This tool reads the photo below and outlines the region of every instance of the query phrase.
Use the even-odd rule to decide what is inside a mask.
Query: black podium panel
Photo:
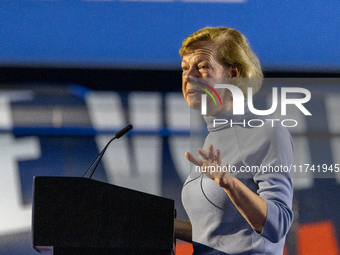
[[[174,254],[171,250],[167,249],[140,249],[126,248],[122,249],[114,248],[85,248],[55,247],[53,250],[53,255],[169,255]]]
[[[33,246],[37,251],[41,251],[54,249],[54,254],[136,254],[132,251],[139,251],[137,254],[170,254],[173,246],[174,210],[174,201],[164,198],[101,182],[85,178],[73,177],[34,177],[34,185],[32,226]]]

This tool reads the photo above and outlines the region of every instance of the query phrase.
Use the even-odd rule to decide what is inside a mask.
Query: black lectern
[[[50,250],[56,255],[69,255],[90,254],[111,255],[116,254],[123,255],[127,254],[156,255],[171,254],[174,240],[173,231],[174,225],[174,201],[172,200],[97,181],[78,177],[34,177],[33,213],[32,222],[33,247],[39,252]]]

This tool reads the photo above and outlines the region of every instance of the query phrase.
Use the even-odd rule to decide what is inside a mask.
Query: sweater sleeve
[[[267,217],[261,235],[273,243],[279,242],[287,233],[293,220],[292,204],[293,194],[292,175],[289,171],[293,163],[293,146],[291,137],[287,129],[281,126],[277,128],[272,128],[267,134],[269,133],[267,146],[263,146],[264,150],[260,153],[264,156],[261,163],[263,171],[255,174],[254,181],[257,183],[259,188],[257,193],[266,200],[267,206]]]

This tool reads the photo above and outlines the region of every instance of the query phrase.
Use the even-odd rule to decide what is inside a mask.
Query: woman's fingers
[[[206,160],[210,159],[209,158],[209,154],[205,151],[201,149],[198,149],[198,152],[201,157]]]
[[[216,157],[218,166],[219,165],[221,165],[221,161],[220,150],[217,149],[216,152]]]
[[[185,156],[189,161],[197,166],[199,166],[201,171],[210,178],[213,179],[217,177],[218,178],[223,175],[219,171],[221,164],[221,155],[220,150],[217,149],[215,152],[214,149],[213,145],[209,145],[208,150],[208,152],[202,149],[198,149],[198,152],[202,159],[196,157],[192,154],[189,152],[185,152]]]
[[[218,165],[222,165],[221,164],[220,150],[217,149],[215,153],[213,146],[214,145],[210,145],[208,149],[208,152],[202,149],[198,149],[198,151],[199,155],[203,158],[201,159],[212,162],[217,162]]]
[[[202,164],[202,160],[201,160],[193,155],[189,152],[185,152],[185,156],[189,161],[198,166],[201,166]]]
[[[208,152],[206,152],[206,151],[202,149],[198,149],[198,153],[202,156],[203,159],[208,160],[215,161],[216,159],[216,155],[214,151],[213,145],[211,143],[208,148]]]
[[[208,149],[209,151],[209,157],[211,160],[215,160],[215,156],[214,149],[212,144],[210,144]]]

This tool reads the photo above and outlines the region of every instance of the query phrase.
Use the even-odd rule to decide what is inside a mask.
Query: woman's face
[[[188,51],[183,57],[181,65],[182,67],[182,89],[183,95],[189,106],[191,108],[198,110],[200,110],[201,106],[201,95],[206,93],[203,91],[197,87],[203,87],[205,86],[194,82],[196,78],[229,78],[233,77],[232,72],[232,68],[227,68],[220,64],[218,60],[216,50],[214,50],[209,46]],[[210,107],[210,109],[214,109],[214,112],[208,112],[208,115],[213,115],[224,110],[220,104],[219,107]],[[215,85],[210,85],[213,87]],[[208,104],[209,106],[209,99]]]

